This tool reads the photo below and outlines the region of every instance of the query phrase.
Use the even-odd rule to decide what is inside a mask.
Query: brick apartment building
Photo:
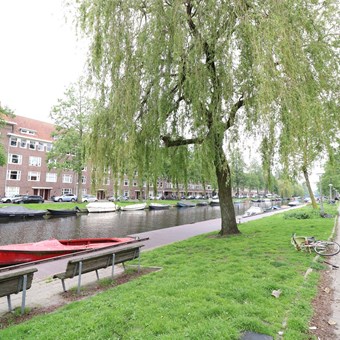
[[[76,193],[77,183],[78,179],[75,173],[71,171],[58,172],[57,169],[48,169],[46,160],[47,154],[53,146],[53,142],[52,133],[54,129],[54,124],[20,116],[6,119],[6,124],[1,129],[1,142],[7,156],[7,164],[0,168],[0,196],[12,196],[19,194],[40,195],[46,200],[50,199],[52,195],[59,195],[67,193]],[[96,192],[91,192],[91,172],[86,168],[82,173],[83,194],[90,193],[94,194],[101,200],[113,195],[113,184],[110,179],[106,179],[96,190]],[[145,186],[141,190],[138,185],[138,180],[125,178],[122,183],[120,183],[117,195],[126,196],[134,199],[145,198],[146,194]],[[165,180],[158,181],[157,194],[163,197],[175,196],[178,190],[173,187],[172,183]],[[211,196],[212,192],[211,186],[207,186],[204,191],[200,184],[189,184],[188,189],[188,195],[206,195]],[[179,195],[185,195],[184,187],[180,185]],[[153,194],[154,188],[150,187],[150,194]]]

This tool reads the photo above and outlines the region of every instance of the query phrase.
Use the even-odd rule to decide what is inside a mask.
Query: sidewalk
[[[332,287],[333,289],[333,294],[332,309],[333,313],[332,318],[336,323],[335,327],[334,328],[334,332],[338,340],[339,338],[340,340],[340,267],[339,269],[333,270],[331,271],[331,275],[333,283]],[[335,241],[340,244],[340,220],[338,216],[338,222],[335,229]],[[332,258],[332,263],[333,263],[340,266],[340,253],[333,257]]]
[[[26,293],[26,308],[45,308],[62,305],[70,302],[63,295],[61,280],[52,278],[54,274],[63,271],[66,267],[66,260],[50,262],[34,266],[39,270],[34,275],[34,277],[31,288]],[[171,243],[187,239],[194,236],[220,230],[221,222],[220,218],[206,221],[146,232],[132,235],[142,238],[148,237],[150,239],[142,242],[146,245],[142,249],[145,251]],[[95,271],[82,275],[82,286],[96,282],[96,276]],[[282,213],[282,209],[261,215],[254,215],[241,220],[246,221],[263,218],[278,213]],[[21,307],[22,292],[15,295],[11,295],[12,308]],[[4,297],[0,299],[0,317],[8,312],[7,299]],[[65,282],[67,290],[78,285],[78,277],[71,279],[67,279]],[[111,273],[111,268],[99,270],[100,278],[110,277]],[[123,272],[122,266],[115,266],[115,276]],[[339,290],[339,296],[337,300],[340,306],[340,287]],[[140,265],[143,266],[142,260]],[[238,216],[237,221],[240,221]],[[340,319],[340,312],[338,316]]]

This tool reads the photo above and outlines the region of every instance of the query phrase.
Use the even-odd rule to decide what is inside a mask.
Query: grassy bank
[[[162,270],[142,277],[82,301],[72,303],[54,313],[37,317],[23,324],[10,327],[0,331],[0,339],[185,339],[239,339],[241,333],[247,330],[271,335],[275,338],[279,331],[284,331],[284,340],[308,339],[308,322],[312,314],[311,301],[314,297],[322,264],[313,262],[314,254],[296,252],[290,243],[290,236],[294,232],[300,235],[312,235],[319,239],[327,239],[331,233],[335,219],[322,219],[308,207],[301,209],[312,218],[300,219],[301,214],[294,211],[280,214],[240,225],[241,235],[218,239],[215,234],[204,235],[142,253],[142,266],[161,266]],[[304,280],[304,274],[311,265],[315,270]],[[272,296],[272,291],[281,289],[281,294],[278,299]],[[335,214],[335,207],[326,206],[326,212]]]
[[[0,208],[6,206],[22,206],[26,208],[35,210],[58,209],[72,209],[76,207],[76,206],[82,209],[85,209],[87,204],[89,204],[89,203],[67,202],[55,202],[45,201],[44,203],[38,204],[37,203],[31,204],[10,204],[12,203],[7,204],[3,203],[4,204],[0,204]],[[155,201],[148,200],[147,203],[160,203],[173,205],[175,206],[178,201],[170,200],[163,201],[159,200],[159,201],[155,200]],[[116,205],[120,207],[132,204],[140,203],[143,201],[124,201],[122,202],[114,202]]]

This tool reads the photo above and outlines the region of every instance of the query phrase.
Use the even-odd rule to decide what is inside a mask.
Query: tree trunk
[[[220,207],[221,215],[221,228],[220,232],[219,232],[221,236],[226,236],[240,233],[237,226],[235,212],[232,197],[231,174],[230,169],[223,150],[222,143],[217,148],[215,156],[215,164],[216,172],[219,194]]]
[[[77,186],[77,202],[80,203],[82,202],[82,172],[81,170],[77,172],[78,181]]]
[[[307,187],[312,203],[313,210],[314,209],[318,209],[318,205],[317,204],[312,190],[311,187],[309,179],[308,172],[306,167],[303,167],[303,172],[305,179]]]

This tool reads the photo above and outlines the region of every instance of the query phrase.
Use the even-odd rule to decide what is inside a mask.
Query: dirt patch
[[[28,311],[26,311],[24,315],[20,315],[21,308],[16,308],[13,312],[9,312],[0,318],[0,330],[23,322],[29,320],[38,315],[44,315],[52,312],[64,305],[73,301],[78,301],[117,286],[126,283],[146,274],[160,270],[162,268],[142,268],[138,273],[137,269],[129,269],[118,276],[113,281],[110,279],[103,279],[94,283],[82,286],[80,294],[78,294],[76,289],[61,293],[64,302],[52,306],[46,307],[33,308]]]
[[[332,275],[331,270],[327,270],[322,272],[321,277],[318,288],[318,293],[316,297],[312,302],[314,313],[310,323],[310,334],[319,339],[326,340],[337,340],[337,336],[335,335],[334,328],[335,326],[331,324],[332,322],[332,305],[334,298],[334,291],[332,288]]]

